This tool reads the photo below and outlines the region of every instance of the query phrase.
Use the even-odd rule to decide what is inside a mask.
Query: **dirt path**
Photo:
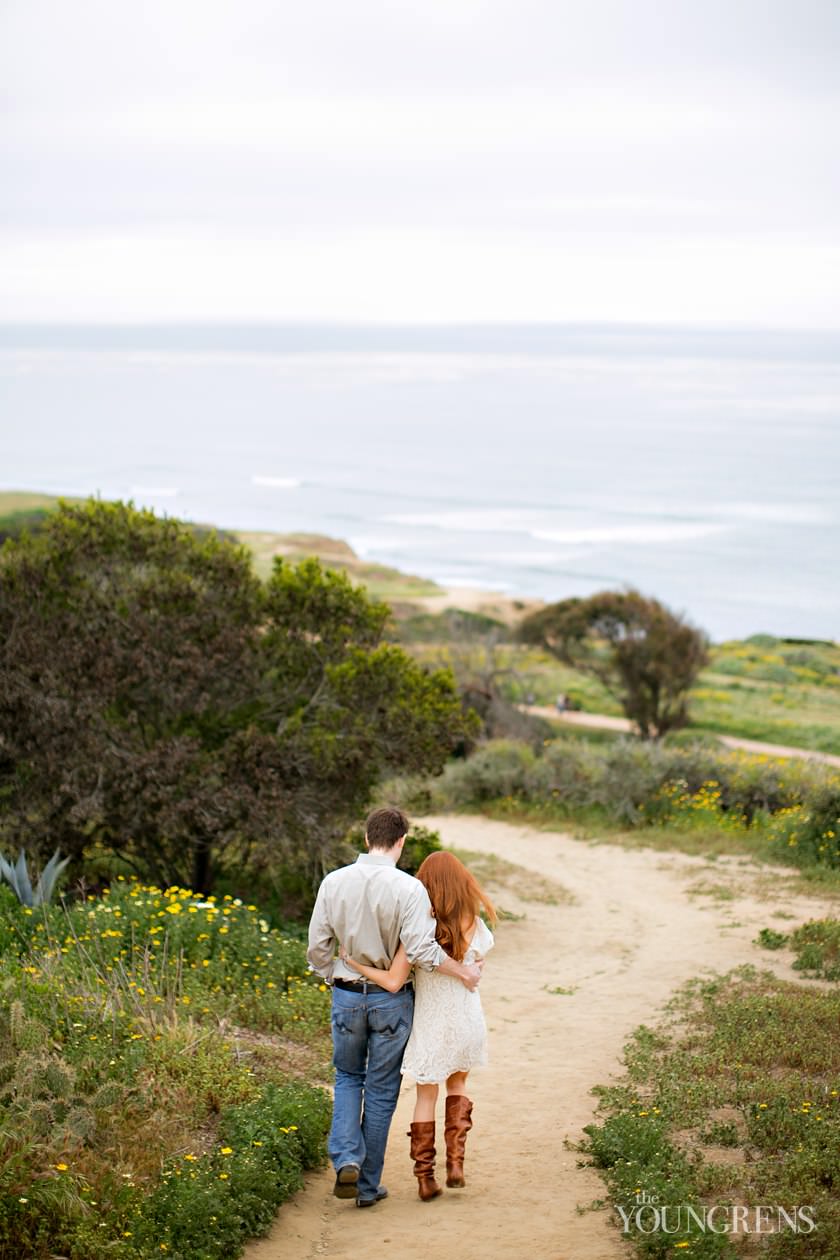
[[[729,748],[775,757],[785,757],[811,760],[834,766],[840,766],[840,756],[829,753],[726,735],[717,735],[719,742]],[[637,729],[628,719],[616,716],[574,711],[560,713],[552,706],[522,705],[523,711],[557,722],[608,730],[631,732]]]
[[[470,1079],[475,1108],[466,1161],[467,1187],[424,1205],[418,1200],[407,1152],[413,1088],[404,1087],[393,1124],[384,1174],[390,1200],[365,1212],[332,1197],[332,1172],[311,1175],[304,1190],[281,1209],[270,1237],[248,1247],[245,1260],[357,1260],[388,1255],[395,1260],[428,1260],[453,1252],[461,1260],[487,1260],[492,1254],[527,1260],[616,1260],[630,1256],[611,1207],[580,1213],[577,1209],[605,1196],[603,1181],[565,1143],[579,1141],[596,1105],[590,1087],[619,1075],[622,1047],[637,1024],[654,1020],[661,1005],[681,982],[708,969],[724,971],[747,960],[794,979],[785,957],[756,949],[751,943],[761,926],[785,927],[831,912],[831,903],[799,893],[790,870],[774,872],[738,858],[706,859],[649,850],[631,850],[469,816],[423,819],[440,832],[446,845],[475,854],[474,865],[505,909],[525,917],[500,923],[481,989],[490,1035],[490,1066]]]

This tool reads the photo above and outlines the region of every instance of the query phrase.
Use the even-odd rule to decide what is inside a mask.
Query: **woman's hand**
[[[339,946],[339,956],[342,962],[354,970],[358,970],[358,968],[351,956],[347,953],[346,948],[342,945]]]

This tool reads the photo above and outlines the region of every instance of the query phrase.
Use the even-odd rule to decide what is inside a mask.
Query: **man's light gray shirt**
[[[310,921],[308,959],[313,970],[330,982],[336,978],[359,980],[361,976],[335,957],[336,943],[341,943],[349,955],[369,966],[388,969],[402,941],[409,961],[428,971],[444,962],[446,955],[435,939],[435,924],[427,891],[420,881],[400,870],[382,853],[361,853],[354,864],[330,872],[322,881]]]

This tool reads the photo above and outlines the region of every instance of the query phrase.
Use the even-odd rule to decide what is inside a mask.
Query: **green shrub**
[[[772,950],[777,950],[785,946],[789,939],[787,934],[781,933],[769,928],[764,928],[759,931],[758,937],[754,943],[765,949]]]
[[[438,832],[419,825],[412,825],[408,834],[399,863],[400,868],[415,876],[427,855],[442,850],[440,835]]]
[[[529,771],[526,787],[529,799],[553,799],[558,806],[569,809],[591,806],[600,776],[604,752],[584,741],[569,739],[558,740],[546,744],[542,756],[534,762]]]
[[[438,780],[418,775],[402,775],[383,781],[380,791],[381,799],[390,803],[410,814],[429,814],[442,802],[437,787]]]
[[[643,741],[621,740],[607,750],[595,797],[596,803],[602,806],[610,817],[621,823],[636,825],[643,820],[643,806],[669,777],[669,752],[656,745],[649,747]]]
[[[446,767],[443,776],[436,782],[437,794],[448,804],[458,806],[484,802],[500,797],[517,796],[526,789],[529,774],[536,757],[529,745],[509,740],[497,740],[481,745],[468,759],[450,762]]]
[[[528,745],[507,740],[487,742],[466,760],[450,762],[441,778],[425,782],[426,807],[436,809],[492,806],[506,815],[521,813],[545,821],[578,817],[591,824],[600,820],[617,827],[667,826],[674,831],[724,834],[745,837],[739,844],[802,866],[840,868],[840,776],[829,767],[801,760],[788,760],[718,748],[707,740],[650,742],[624,737],[603,743],[564,737],[546,741],[538,756]],[[419,797],[422,789],[413,782],[412,795]]]
[[[417,824],[410,824],[408,835],[398,864],[400,868],[410,874],[415,875],[421,864],[429,853],[438,851],[442,848],[439,833]],[[351,829],[347,836],[347,861],[353,861],[357,853],[364,852],[364,826],[358,825]],[[393,802],[393,795],[389,795],[388,800]]]
[[[835,869],[840,868],[840,779],[831,779],[826,775],[803,794],[803,798],[778,811],[771,824],[770,837],[774,852],[782,859],[803,866],[815,864],[825,865]]]
[[[794,968],[808,974],[831,981],[840,981],[840,921],[829,919],[807,922],[791,934],[790,943],[798,955],[793,964]]]

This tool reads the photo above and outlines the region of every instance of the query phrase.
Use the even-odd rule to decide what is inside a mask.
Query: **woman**
[[[416,1081],[416,1104],[409,1134],[419,1197],[425,1202],[443,1193],[435,1178],[435,1110],[440,1083],[446,1081],[445,1128],[447,1187],[464,1187],[463,1168],[466,1136],[471,1128],[472,1101],[465,1095],[468,1071],[486,1063],[486,1027],[478,991],[469,991],[458,979],[418,968],[415,974],[415,1006],[413,1023],[401,1070]],[[441,851],[428,855],[416,874],[427,889],[437,924],[436,937],[443,950],[458,961],[473,962],[484,957],[493,944],[493,935],[478,915],[482,907],[492,923],[496,922],[495,908],[474,877],[452,853]],[[388,971],[362,965],[342,951],[343,960],[369,980],[393,992],[406,982],[411,966],[401,945]]]

